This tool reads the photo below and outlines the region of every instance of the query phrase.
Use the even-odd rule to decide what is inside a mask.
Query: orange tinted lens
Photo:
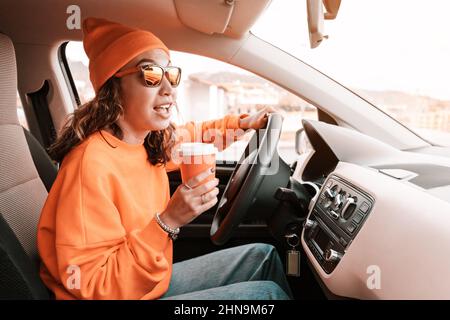
[[[181,69],[180,69],[177,67],[170,67],[168,68],[167,69],[168,77],[169,81],[172,86],[176,86],[179,84],[181,73]]]
[[[147,85],[152,86],[158,86],[161,82],[163,74],[163,70],[159,67],[155,66],[150,66],[143,70],[144,74],[144,78],[145,80]]]

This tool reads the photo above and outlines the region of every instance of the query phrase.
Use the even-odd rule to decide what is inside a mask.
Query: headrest
[[[0,33],[0,124],[18,124],[17,107],[17,103],[16,99],[17,95],[17,74],[15,53],[13,43],[9,37]]]

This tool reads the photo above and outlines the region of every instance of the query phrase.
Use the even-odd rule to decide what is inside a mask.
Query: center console
[[[331,174],[327,179],[320,193],[308,219],[305,221],[304,232],[304,239],[310,250],[325,272],[329,274],[333,271],[345,254],[346,250],[353,240],[361,228],[370,213],[374,203],[374,199],[366,192],[339,177]]]

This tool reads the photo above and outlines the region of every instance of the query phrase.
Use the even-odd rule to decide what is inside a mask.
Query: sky
[[[305,0],[273,0],[268,9],[252,28],[252,33],[299,58],[345,85],[351,87],[372,90],[396,90],[414,94],[427,95],[439,99],[450,100],[450,20],[448,16],[450,9],[450,1],[446,0],[343,0],[336,19],[325,21],[324,27],[329,39],[324,41],[318,48],[310,49],[308,36]]]

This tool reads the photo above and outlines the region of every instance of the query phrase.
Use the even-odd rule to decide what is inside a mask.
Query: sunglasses
[[[119,78],[133,73],[140,72],[143,76],[145,86],[150,87],[158,87],[161,85],[164,75],[166,75],[172,87],[176,87],[179,85],[181,77],[181,68],[173,66],[164,67],[154,64],[147,64],[126,69],[115,74],[115,77]]]

